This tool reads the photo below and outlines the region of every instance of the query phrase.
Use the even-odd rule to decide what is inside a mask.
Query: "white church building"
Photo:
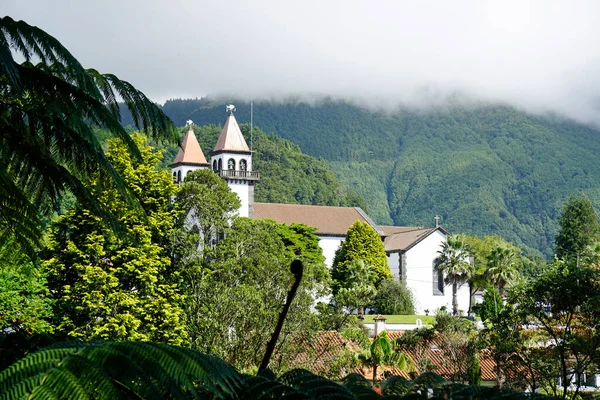
[[[320,238],[319,244],[326,259],[327,266],[331,269],[335,252],[341,244],[350,226],[356,221],[366,222],[379,234],[383,242],[388,259],[388,264],[395,279],[404,281],[412,293],[416,314],[432,313],[442,306],[452,309],[452,288],[444,284],[443,277],[434,269],[434,261],[448,233],[441,227],[426,228],[414,227],[377,226],[363,210],[357,207],[344,207],[265,203],[254,203],[254,185],[259,182],[259,173],[252,170],[252,154],[235,119],[233,106],[227,106],[228,116],[214,150],[209,164],[192,129],[191,121],[188,121],[189,128],[184,138],[181,148],[172,165],[172,173],[175,181],[180,184],[190,170],[210,168],[227,182],[232,191],[236,193],[241,201],[239,216],[261,219],[270,219],[282,224],[301,223],[316,228],[315,234]],[[468,285],[464,284],[459,288],[458,295],[459,309],[467,312],[470,295]]]

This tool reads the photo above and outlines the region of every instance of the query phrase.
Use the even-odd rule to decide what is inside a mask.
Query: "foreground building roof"
[[[318,229],[315,234],[325,236],[345,236],[348,230],[357,220],[368,223],[382,237],[384,233],[368,216],[361,208],[357,207],[322,206],[289,204],[264,203],[254,203],[254,218],[265,219],[270,219],[280,223],[288,224],[295,223],[301,223]]]

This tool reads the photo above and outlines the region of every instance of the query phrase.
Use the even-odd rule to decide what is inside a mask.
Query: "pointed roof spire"
[[[172,166],[176,166],[181,164],[209,166],[210,165],[207,161],[205,156],[195,135],[192,126],[192,121],[188,119],[187,124],[189,128],[182,142],[182,147],[179,151]]]
[[[244,138],[233,113],[236,108],[232,105],[228,105],[226,109],[229,115],[221,132],[220,136],[212,153],[223,152],[239,152],[250,153],[250,150]]]

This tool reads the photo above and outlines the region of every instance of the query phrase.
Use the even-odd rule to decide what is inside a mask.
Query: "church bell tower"
[[[216,145],[212,153],[211,160],[213,171],[226,181],[231,190],[239,196],[241,203],[241,207],[239,211],[240,216],[253,218],[254,211],[254,184],[258,182],[260,177],[258,172],[252,171],[252,153],[244,138],[234,115],[235,107],[229,104],[226,108],[228,116]]]
[[[173,178],[175,183],[180,184],[182,183],[186,175],[193,170],[210,168],[210,165],[207,161],[193,130],[192,126],[193,122],[189,119],[187,122],[188,130],[183,140],[181,149],[179,151],[172,165],[171,164]]]

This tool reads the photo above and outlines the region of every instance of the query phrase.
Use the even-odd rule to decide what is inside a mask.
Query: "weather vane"
[[[186,123],[187,124],[185,125],[192,126],[193,122],[192,120],[187,120]]]
[[[230,116],[235,110],[235,106],[231,104],[226,106],[226,111]]]

